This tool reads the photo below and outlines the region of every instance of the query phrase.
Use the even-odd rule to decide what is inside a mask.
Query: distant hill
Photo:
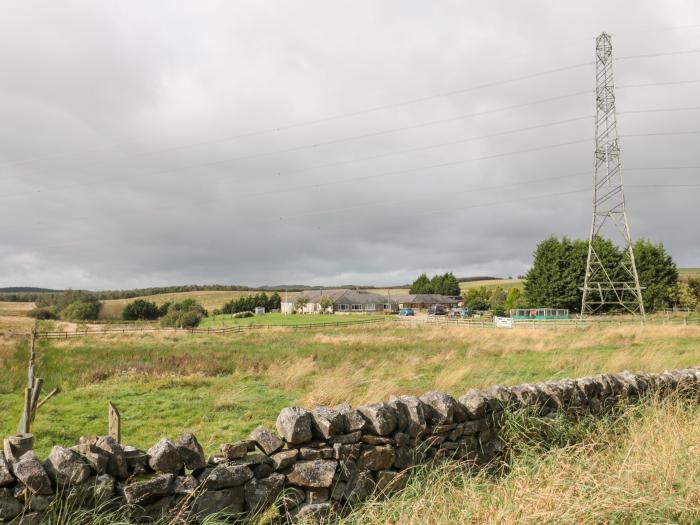
[[[57,293],[63,290],[57,290],[45,288],[35,287],[0,287],[0,293]]]
[[[314,286],[301,284],[279,285],[266,285],[255,287],[240,285],[222,285],[218,284],[204,285],[193,284],[120,290],[112,290],[90,291],[101,300],[129,299],[138,297],[188,292],[217,291],[255,292],[260,291],[273,292],[314,290],[347,288],[351,289],[403,289],[410,288],[410,284],[405,284],[390,286],[372,286],[353,284],[348,284],[333,286]],[[17,286],[0,288],[0,301],[19,302],[34,302],[39,300],[47,294],[54,294],[64,292],[59,290],[37,287]],[[503,278],[489,276],[460,277],[457,280],[462,283],[492,281],[499,281]]]

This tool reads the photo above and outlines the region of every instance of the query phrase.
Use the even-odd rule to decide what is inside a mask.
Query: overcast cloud
[[[612,32],[615,57],[700,49],[700,5],[693,1],[485,2],[443,1],[207,1],[120,2],[19,0],[3,2],[0,31],[0,284],[103,289],[192,283],[281,284],[401,284],[420,272],[453,271],[459,276],[524,274],[536,243],[550,234],[586,238],[590,223],[593,136],[594,38],[601,30]],[[647,184],[685,185],[698,183],[698,169],[670,170],[636,169],[700,165],[699,134],[629,137],[633,134],[700,130],[699,111],[624,113],[639,110],[700,106],[699,83],[618,89],[619,124],[632,235],[663,242],[680,266],[700,266],[698,187],[644,188]],[[616,85],[700,80],[699,53],[616,61]],[[405,104],[396,103],[585,63],[557,73]],[[582,94],[469,118],[456,117],[586,91]],[[563,121],[568,122],[477,140],[464,139]]]

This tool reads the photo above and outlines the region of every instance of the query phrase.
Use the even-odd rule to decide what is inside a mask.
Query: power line
[[[639,184],[625,185],[629,187],[642,188],[681,188],[696,187],[700,187],[700,183],[691,183],[687,184]]]
[[[690,54],[700,53],[700,49],[691,49],[689,50],[683,50],[666,52],[654,53],[635,55],[630,55],[626,56],[618,57],[613,60],[617,61],[650,58],[670,56],[674,56]]]
[[[223,143],[265,134],[293,129],[357,116],[410,105],[435,99],[443,98],[478,90],[536,78],[576,69],[594,64],[590,61],[551,69],[501,80],[487,82],[467,87],[419,97],[382,105],[373,106],[366,108],[290,124],[277,126],[260,130],[243,133],[223,138],[214,139],[158,149],[140,156],[145,156],[183,149]],[[19,164],[34,162],[40,159],[30,159],[23,161],[0,165],[0,169]]]
[[[469,92],[559,73],[593,65],[592,61],[583,62],[501,80],[493,81],[467,87],[414,98],[388,104],[373,106],[366,108],[309,120],[239,134],[227,137],[202,141],[156,149],[150,152],[131,155],[134,156],[147,156],[190,148],[194,148],[233,141],[251,137],[319,124],[396,108],[436,99],[448,97]],[[692,49],[669,52],[654,53],[618,57],[614,60],[628,60],[699,53],[700,49]],[[0,165],[0,169],[32,163],[49,158],[84,155],[85,151],[80,153],[61,153],[17,161]],[[91,152],[100,150],[87,150]]]
[[[572,195],[591,191],[590,188],[583,188],[566,191],[526,196],[521,196],[517,198],[462,206],[454,206],[431,210],[411,211],[411,215],[423,215],[449,213],[469,209],[495,206],[545,198]],[[274,224],[282,221],[316,215],[326,215],[366,208],[398,204],[404,204],[401,200],[389,201],[383,200],[370,203],[360,204],[348,207],[322,210],[300,214],[283,216],[267,221],[261,221],[257,218],[253,219],[256,225],[263,223]],[[525,185],[548,180],[569,178],[589,174],[585,171],[560,176],[532,179],[519,183],[503,185],[502,187],[518,185]],[[641,184],[639,185],[630,185],[631,187],[648,188],[675,188],[700,187],[700,184],[671,184],[667,185],[661,184],[647,185]],[[79,245],[90,241],[90,239],[84,239],[80,241],[50,245],[40,245],[41,248],[49,249]],[[482,191],[486,189],[497,189],[502,185],[490,187],[470,188],[456,192],[452,191],[449,195]],[[676,167],[658,167],[653,169],[673,169]],[[644,168],[630,168],[625,171],[631,171]]]
[[[444,168],[470,162],[474,162],[550,149],[592,141],[591,139],[582,139],[580,140],[546,145],[533,148],[523,149],[486,156],[434,164],[401,170],[390,171],[379,173],[304,185],[281,188],[271,190],[243,193],[236,196],[242,199],[246,198],[267,196],[280,193],[286,193],[320,188],[339,184],[357,182],[363,180],[369,180],[432,169]],[[564,179],[589,174],[588,170],[565,175],[532,179],[525,181],[493,186],[472,187],[462,191],[451,191],[451,195],[471,192],[475,192],[521,185],[550,180]],[[700,166],[657,166],[655,167],[627,167],[624,171],[671,170],[677,170],[700,169]],[[230,201],[229,196],[212,199],[205,199],[186,203],[192,206],[198,206],[209,205],[215,202]],[[179,204],[154,207],[150,207],[148,212],[159,211],[183,207]],[[77,220],[89,220],[88,216]],[[647,134],[639,136],[649,136],[653,134]],[[388,202],[384,200],[377,204]],[[43,223],[35,223],[39,225]]]
[[[669,81],[659,82],[643,83],[620,85],[616,85],[615,88],[617,90],[621,89],[634,88],[652,87],[672,85],[677,85],[692,84],[699,83],[700,80],[696,79],[689,80],[685,80]]]
[[[193,148],[233,141],[256,136],[324,123],[410,105],[440,98],[444,98],[492,87],[523,81],[573,70],[593,65],[593,61],[588,61],[550,69],[516,77],[488,82],[467,87],[400,101],[337,114],[259,130],[242,133],[222,138],[200,141],[163,148],[159,148],[149,152],[139,154],[139,156],[146,156],[189,148]],[[698,53],[700,49],[686,50],[625,56],[616,58],[616,60],[626,60]],[[0,165],[0,169],[12,166],[28,164],[49,158],[82,155],[87,152],[74,153],[63,153],[21,160]],[[86,152],[100,151],[97,149],[93,149]]]
[[[540,151],[584,143],[593,141],[590,138],[550,144],[489,155],[426,165],[407,169],[395,170],[334,180],[262,191],[250,192],[236,195],[240,198],[246,198],[267,196],[282,193],[315,189],[341,184],[357,182],[365,180],[375,180],[382,178],[434,169],[438,169],[455,166],[466,163],[482,161]],[[187,203],[191,206],[209,205],[215,202],[230,201],[230,196],[213,199],[194,200]],[[149,207],[149,212],[159,211],[183,207],[179,204],[171,205]],[[668,135],[673,133],[648,133],[623,135],[619,137],[646,137],[658,135]],[[648,168],[628,168],[624,171],[644,170]],[[658,167],[653,169],[676,169],[676,167]],[[692,167],[683,167],[680,169],[692,169]],[[81,219],[87,221],[90,217],[84,217]],[[693,131],[694,135],[700,133],[700,131]],[[468,191],[482,191],[477,189],[472,189]]]
[[[656,108],[635,110],[621,111],[617,111],[618,115],[621,114],[640,114],[649,113],[668,112],[691,111],[695,111],[700,110],[700,106],[685,106],[687,107],[667,108]]]
[[[590,95],[594,90],[585,90],[577,92],[492,109],[439,119],[398,127],[320,142],[264,152],[257,153],[180,167],[174,169],[157,171],[139,175],[146,176],[156,176],[174,173],[191,169],[219,165],[240,160],[245,160],[299,151],[350,141],[391,134],[411,129],[415,129],[502,112],[584,95]],[[663,108],[644,110],[635,110],[619,112],[625,114],[699,110],[700,106],[692,106],[681,108]],[[700,80],[687,80],[656,83],[647,83],[623,86],[625,88],[634,88],[649,87],[660,85],[698,83]],[[57,186],[4,195],[4,197],[13,197],[43,192],[49,190],[65,188],[65,184]],[[93,180],[86,182],[72,182],[71,185],[86,187],[101,184],[103,180]],[[318,168],[313,167],[308,169],[296,170],[290,173],[296,173]],[[340,165],[347,162],[329,163],[328,166]],[[363,160],[370,160],[376,157],[370,156]],[[409,151],[417,151],[421,148],[406,150]],[[375,158],[380,158],[384,155],[379,155]],[[346,163],[356,162],[352,160]],[[318,167],[326,167],[325,164]]]
[[[390,134],[410,129],[414,129],[471,118],[507,111],[583,95],[590,95],[592,91],[587,90],[579,92],[556,96],[523,103],[440,119],[367,133],[321,142],[303,145],[290,148],[280,149],[264,152],[185,166],[173,169],[139,174],[143,176],[156,176],[174,173],[191,169],[219,165],[240,160],[245,160],[310,149],[333,144]],[[74,182],[70,185],[79,186],[101,185],[102,181],[92,180],[84,183]],[[11,197],[41,192],[48,188],[36,191],[23,192],[12,194],[6,194],[5,197]],[[47,189],[64,189],[64,184]]]

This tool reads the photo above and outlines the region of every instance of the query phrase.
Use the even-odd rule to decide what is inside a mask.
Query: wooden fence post
[[[111,436],[118,444],[121,440],[121,435],[120,414],[116,406],[110,401],[108,404],[108,435]]]
[[[26,387],[25,391],[24,404],[23,410],[18,428],[18,434],[25,434],[29,433],[30,427],[31,401],[32,393],[32,389]]]
[[[35,349],[37,329],[37,323],[36,320],[31,333],[29,363],[28,361],[27,376],[28,382],[25,390],[25,394],[23,410],[18,427],[18,433],[22,434],[30,432],[30,424],[33,419],[33,415],[36,410],[36,405],[43,381],[35,377],[35,366],[36,354]]]

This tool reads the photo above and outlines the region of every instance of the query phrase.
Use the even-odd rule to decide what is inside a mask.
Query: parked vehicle
[[[413,309],[409,308],[401,308],[398,315],[401,316],[414,316],[415,314]]]
[[[447,313],[446,309],[441,305],[437,304],[439,305],[434,305],[429,307],[428,311],[428,315],[446,315]]]
[[[461,307],[463,308],[455,308],[451,309],[450,314],[451,316],[455,317],[459,317],[463,318],[470,317],[474,314],[473,313],[471,309],[466,307]]]

